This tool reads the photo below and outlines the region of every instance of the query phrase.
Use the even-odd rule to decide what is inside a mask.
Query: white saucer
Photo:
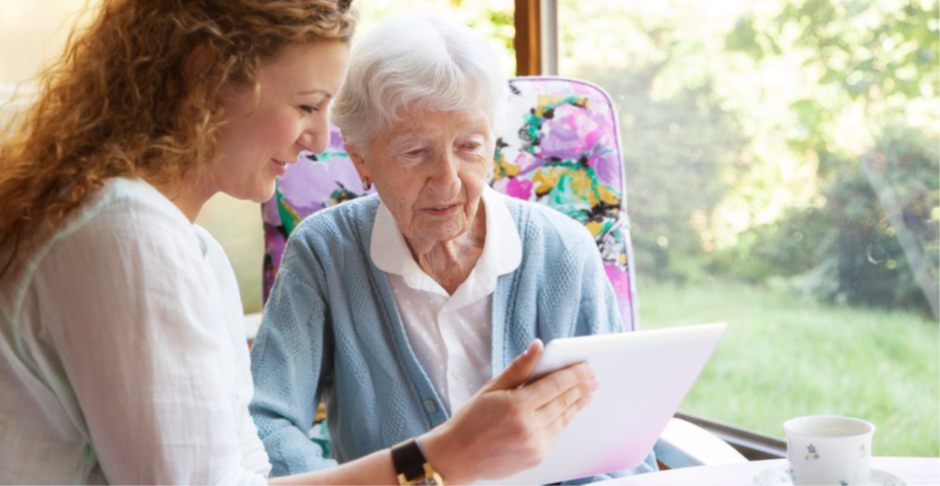
[[[783,486],[792,485],[792,481],[786,471],[787,465],[779,465],[763,469],[752,477],[749,484],[753,486]],[[891,473],[876,468],[872,468],[867,485],[888,486],[907,486],[907,483],[899,477]]]

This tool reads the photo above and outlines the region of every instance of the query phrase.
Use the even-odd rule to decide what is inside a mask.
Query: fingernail
[[[593,364],[589,362],[585,361],[587,362],[584,362],[584,370],[590,374],[592,376],[596,376],[596,370]]]
[[[590,385],[591,390],[594,391],[598,390],[600,386],[600,382],[596,377],[591,380]]]

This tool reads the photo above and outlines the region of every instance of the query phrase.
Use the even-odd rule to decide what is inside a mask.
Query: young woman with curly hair
[[[103,0],[89,25],[72,36],[62,57],[40,73],[38,98],[5,128],[0,136],[0,396],[0,483],[140,483],[265,484],[271,466],[246,407],[253,393],[238,290],[231,267],[217,241],[193,223],[204,203],[216,192],[259,202],[270,198],[277,178],[303,149],[319,153],[328,145],[328,105],[343,83],[357,14],[346,0]],[[595,382],[587,365],[574,366],[520,389],[542,349],[538,341],[447,423],[417,438],[426,461],[450,483],[511,474],[538,461],[589,396]],[[274,479],[270,482],[396,483],[393,455],[387,448],[331,469]]]

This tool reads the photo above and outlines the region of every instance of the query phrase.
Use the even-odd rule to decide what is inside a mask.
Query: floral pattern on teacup
[[[818,460],[820,457],[818,453],[817,454],[817,450],[813,444],[811,444],[807,447],[808,453],[805,457],[806,460]]]

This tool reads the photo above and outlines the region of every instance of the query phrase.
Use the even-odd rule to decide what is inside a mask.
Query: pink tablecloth
[[[748,485],[753,476],[766,468],[787,462],[782,460],[756,461],[729,465],[696,467],[677,469],[612,480],[594,484],[607,486],[614,485]],[[940,458],[876,457],[872,461],[872,467],[891,473],[905,480],[908,485],[940,485]]]

